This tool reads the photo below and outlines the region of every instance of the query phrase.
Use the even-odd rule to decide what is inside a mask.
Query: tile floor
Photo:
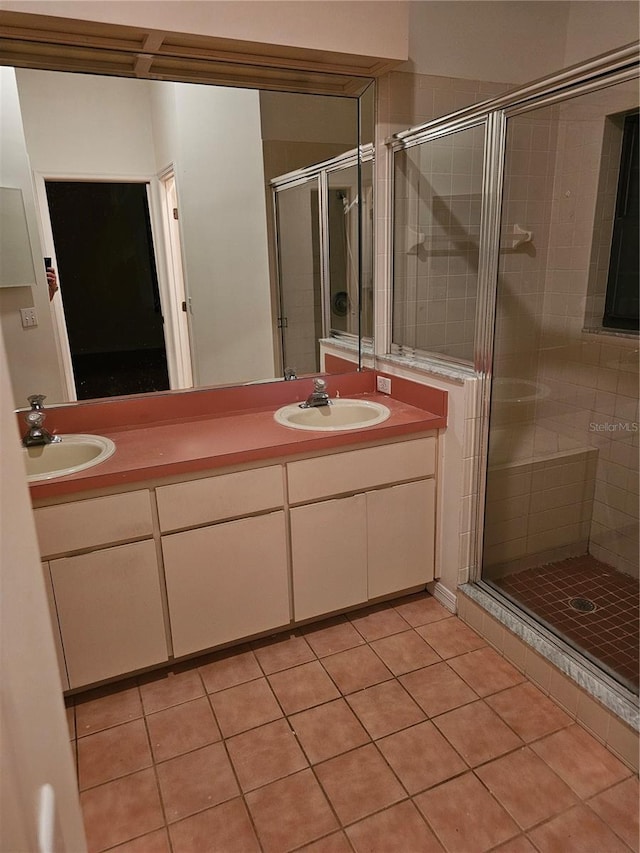
[[[586,554],[514,573],[493,581],[494,585],[528,611],[585,653],[625,686],[637,694],[639,682],[640,622],[640,599],[637,579],[624,574]],[[589,612],[581,612],[572,608],[569,603],[574,598],[585,598],[593,602],[595,609]]]
[[[638,850],[638,778],[469,628],[428,595],[421,593],[279,636],[75,698],[68,711],[90,851],[126,853],[278,853],[301,851],[308,853],[414,853],[499,851],[503,853],[620,853]]]

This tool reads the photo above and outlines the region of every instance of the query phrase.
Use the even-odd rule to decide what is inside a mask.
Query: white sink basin
[[[23,448],[23,452],[28,482],[37,482],[75,473],[102,463],[115,452],[115,444],[108,438],[95,435],[73,434],[63,434],[60,441],[45,445]]]
[[[379,403],[363,400],[337,398],[332,400],[329,406],[302,408],[296,403],[285,406],[276,411],[274,415],[275,420],[282,425],[301,430],[328,431],[356,429],[373,426],[386,420],[390,415],[390,410],[385,406]]]

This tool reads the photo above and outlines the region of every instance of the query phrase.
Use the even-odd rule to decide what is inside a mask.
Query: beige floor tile
[[[211,849],[213,838],[217,849],[231,853],[260,853],[260,848],[245,805],[240,798],[238,798],[209,809],[179,822],[172,824],[169,829],[173,853],[201,853]]]
[[[137,837],[151,832],[164,826],[164,817],[154,771],[150,768],[81,792],[81,801],[89,853],[97,853]]]
[[[389,853],[392,848],[403,853],[443,853],[444,849],[411,801],[404,801],[347,828],[346,832],[354,848],[357,853]]]
[[[281,719],[230,738],[226,742],[227,749],[242,790],[246,792],[294,773],[307,767],[308,763],[299,745],[296,736],[285,719]]]
[[[524,748],[496,760],[477,769],[476,774],[522,829],[527,829],[568,809],[577,803],[577,797],[573,792],[549,767],[528,748]]]
[[[584,805],[579,805],[528,833],[531,839],[540,853],[597,853],[628,853],[628,848],[596,814]]]
[[[431,722],[426,721],[386,737],[377,742],[378,747],[408,792],[414,794],[438,784],[467,770],[468,766]]]
[[[260,788],[247,794],[246,799],[261,842],[265,853],[281,853],[309,843],[340,828],[326,798],[310,769],[298,773]]]
[[[139,719],[80,738],[77,743],[78,759],[79,789],[83,790],[131,773],[152,765],[152,758],[144,720]]]
[[[391,680],[349,695],[347,701],[373,739],[379,738],[420,722],[425,719],[425,714],[401,685],[395,680]]]
[[[524,744],[521,740],[483,701],[477,701],[434,718],[434,722],[440,731],[468,764],[473,767],[498,757]]]
[[[240,792],[223,743],[217,743],[172,759],[157,765],[157,774],[166,816],[169,823],[173,822],[238,796]]]
[[[630,775],[630,770],[617,759],[590,735],[579,726],[574,724],[532,744],[531,748],[583,799],[590,797]]]
[[[608,826],[634,851],[638,851],[640,845],[639,838],[640,833],[638,807],[640,799],[638,778],[634,776],[602,792],[589,800],[589,805]]]
[[[404,790],[375,746],[369,744],[315,766],[316,774],[331,803],[343,825],[349,824],[401,800],[406,797]]]
[[[201,697],[146,716],[146,721],[155,762],[160,762],[220,740],[221,736],[207,697]]]
[[[341,695],[335,685],[319,661],[315,660],[304,664],[272,674],[268,679],[272,689],[286,714],[292,714],[337,698]]]
[[[210,699],[221,731],[224,737],[229,737],[244,731],[274,720],[282,716],[282,712],[265,677],[210,694]]]
[[[518,833],[517,825],[471,772],[414,797],[418,807],[449,853],[481,853],[514,836]]]
[[[323,761],[366,743],[371,739],[345,700],[341,698],[291,716],[289,720],[309,760],[313,764]]]

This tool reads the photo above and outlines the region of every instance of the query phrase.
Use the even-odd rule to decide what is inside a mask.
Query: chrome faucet
[[[314,389],[305,402],[299,404],[301,408],[305,408],[327,406],[331,403],[329,396],[326,390],[326,381],[320,378],[315,378],[313,385]]]
[[[43,423],[46,418],[44,411],[43,401],[46,399],[45,395],[34,394],[27,398],[31,406],[31,410],[26,414],[24,419],[29,428],[21,441],[24,447],[41,446],[52,443],[60,442],[62,438],[53,435],[43,427]]]

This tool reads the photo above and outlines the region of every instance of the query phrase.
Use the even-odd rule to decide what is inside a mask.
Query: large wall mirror
[[[371,158],[361,155],[373,138],[373,84],[358,96],[319,95],[33,69],[1,67],[2,76],[12,75],[19,110],[2,111],[2,142],[17,132],[6,124],[20,122],[34,189],[34,205],[43,258],[51,258],[60,288],[51,301],[51,344],[36,347],[42,363],[42,386],[23,391],[48,393],[46,376],[56,369],[63,377],[61,394],[50,394],[48,403],[282,379],[288,367],[301,376],[321,370],[321,340],[342,337],[356,368],[361,336],[371,336],[372,242]],[[294,217],[279,216],[275,188],[312,169],[325,175],[300,203]],[[10,367],[33,353],[28,329],[7,341]],[[16,307],[0,294],[1,314]],[[362,301],[363,276],[367,298]]]

